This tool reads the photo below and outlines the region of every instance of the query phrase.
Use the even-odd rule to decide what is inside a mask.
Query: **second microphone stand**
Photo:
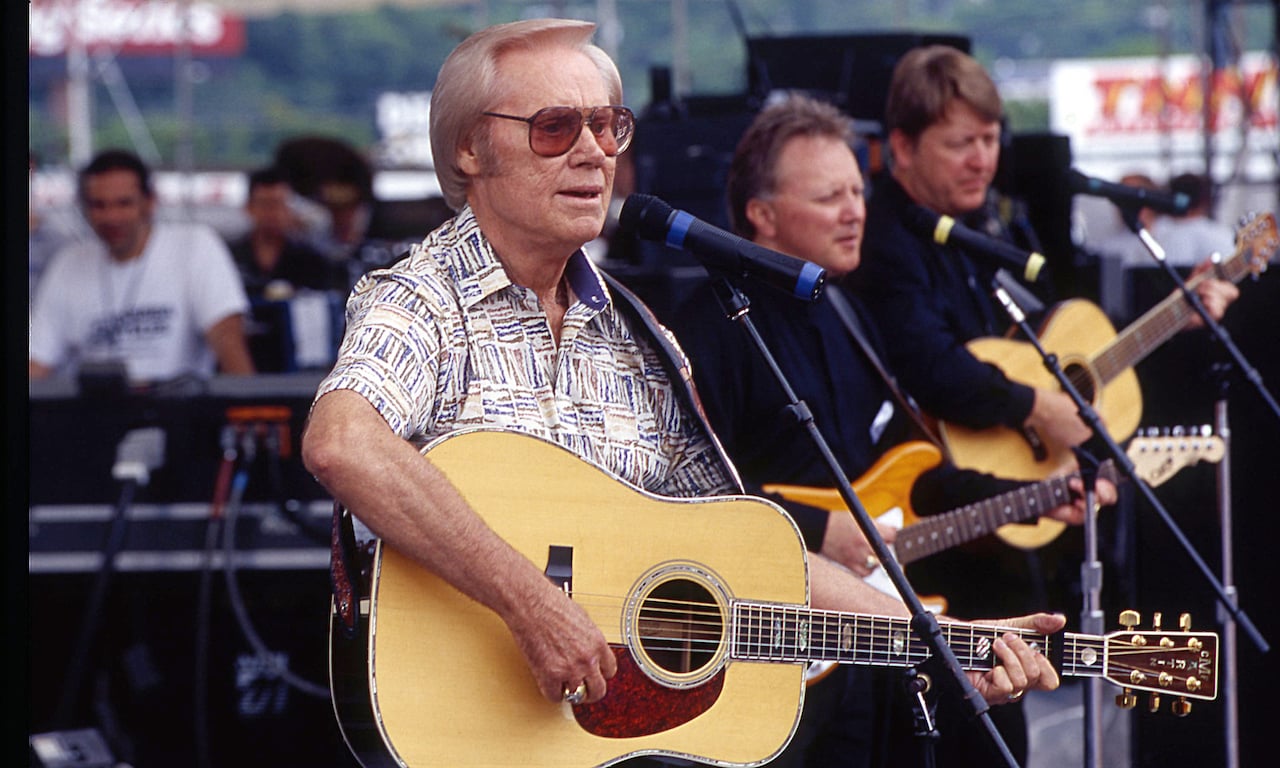
[[[1108,450],[1115,463],[1157,512],[1170,532],[1176,539],[1216,593],[1222,608],[1242,628],[1249,634],[1262,653],[1269,651],[1269,645],[1214,574],[1157,498],[1149,485],[1139,476],[1133,463],[1105,428],[1096,412],[1073,384],[1059,364],[1057,356],[1047,351],[1027,321],[1025,314],[999,281],[992,281],[992,292],[1011,319],[1037,351],[1045,366],[1062,388],[1072,399],[1081,418]],[[1100,756],[1097,712],[1093,711],[1089,720],[1090,732],[1086,741],[1091,750],[1086,752],[1086,756],[1097,760]],[[1085,621],[1093,622],[1096,607],[1086,593]],[[1091,689],[1085,710],[1096,709],[1100,698],[1097,691]],[[1098,577],[1100,587],[1100,574],[1089,574],[1087,578]],[[1093,514],[1091,504],[1089,514]]]
[[[724,274],[712,271],[712,285],[728,320],[739,322],[785,393],[789,411],[806,430],[814,446],[825,462],[840,494],[911,615],[910,623],[917,636],[928,646],[933,656],[948,672],[961,694],[969,712],[982,724],[1005,765],[1017,768],[1017,762],[989,716],[989,706],[967,676],[954,652],[944,639],[936,616],[923,605],[908,582],[899,564],[854,491],[850,482],[817,426],[809,407],[800,400],[749,316],[750,301]]]

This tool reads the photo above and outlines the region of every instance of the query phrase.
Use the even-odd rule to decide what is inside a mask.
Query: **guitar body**
[[[628,624],[628,612],[647,576],[665,568],[696,574],[714,594],[734,584],[734,596],[793,604],[808,603],[807,564],[801,539],[790,518],[765,500],[741,497],[678,501],[641,493],[555,444],[515,433],[480,431],[456,434],[428,448],[426,457],[441,469],[492,529],[540,567],[547,564],[550,546],[572,549],[572,593],[602,628],[619,657],[620,671],[603,702],[578,707],[549,703],[540,694],[506,626],[490,611],[388,546],[378,545],[365,637],[350,642],[334,636],[332,661],[335,707],[347,742],[366,766],[600,766],[645,753],[678,756],[727,765],[759,764],[777,755],[791,739],[803,702],[803,664],[726,663],[722,655],[687,673],[667,675],[660,685],[642,667],[646,658]],[[362,652],[367,656],[366,680],[350,674]],[[674,553],[695,553],[697,560],[672,561]]]
[[[911,504],[911,491],[917,477],[940,464],[942,457],[940,450],[932,444],[924,441],[911,441],[891,447],[871,467],[850,484],[869,516],[878,517],[895,508],[902,509],[904,526],[913,524],[919,520]],[[777,493],[789,500],[832,511],[847,511],[848,507],[837,489],[825,487],[770,484],[762,487],[766,493]]]
[[[1106,315],[1096,306],[1084,300],[1071,300],[1058,305],[1046,320],[1039,334],[1043,348],[1057,356],[1059,365],[1103,420],[1108,430],[1118,442],[1132,435],[1140,423],[1142,406],[1140,385],[1132,368],[1126,369],[1106,383],[1100,380],[1093,363],[1096,354],[1115,338],[1116,332]],[[1070,447],[1044,443],[1044,456],[1038,456],[1022,433],[1003,426],[976,430],[945,421],[939,427],[955,465],[1018,480],[1039,481],[1075,463]],[[1057,380],[1045,367],[1038,351],[1028,342],[1002,338],[984,338],[972,340],[966,347],[980,360],[996,365],[1012,380],[1038,388],[1059,389]],[[996,533],[1009,544],[1028,550],[1044,546],[1060,534],[1066,524],[1041,516],[1035,523],[1002,525]]]

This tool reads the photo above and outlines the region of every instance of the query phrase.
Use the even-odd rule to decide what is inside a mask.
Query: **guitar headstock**
[[[1158,486],[1170,478],[1180,470],[1201,461],[1218,463],[1226,452],[1222,438],[1214,434],[1208,425],[1198,427],[1150,428],[1139,433],[1130,442],[1126,452],[1138,475],[1151,486]]]
[[[1273,259],[1280,244],[1280,236],[1277,232],[1277,226],[1274,213],[1254,213],[1243,216],[1236,232],[1236,254],[1241,257],[1245,269],[1255,278],[1266,270],[1268,263]]]
[[[1158,711],[1162,694],[1177,696],[1172,705],[1174,715],[1183,716],[1191,711],[1190,699],[1212,700],[1216,698],[1218,685],[1218,636],[1211,632],[1190,632],[1190,618],[1188,614],[1181,614],[1178,633],[1161,630],[1161,613],[1154,614],[1152,631],[1134,630],[1140,619],[1136,611],[1126,610],[1121,613],[1119,622],[1127,628],[1104,636],[1105,678],[1124,689],[1116,698],[1117,706],[1128,709],[1137,705],[1136,691],[1150,692],[1149,711]]]

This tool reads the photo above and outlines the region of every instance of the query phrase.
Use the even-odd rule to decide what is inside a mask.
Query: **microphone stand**
[[[998,282],[993,282],[992,288],[996,298],[1040,355],[1046,367],[1074,402],[1082,419],[1092,430],[1094,435],[1105,444],[1116,465],[1142,494],[1152,508],[1156,510],[1170,532],[1174,536],[1217,595],[1222,606],[1253,640],[1261,653],[1266,653],[1270,646],[1251,621],[1230,597],[1181,529],[1158,500],[1151,488],[1138,474],[1133,463],[1105,428],[1096,412],[1075,387],[1058,364],[1057,356],[1046,351],[1037,336],[1028,323],[1022,310]]]
[[[1238,595],[1233,579],[1233,519],[1231,493],[1231,431],[1228,419],[1228,392],[1230,384],[1230,363],[1224,363],[1213,366],[1213,373],[1218,389],[1218,398],[1215,404],[1215,433],[1223,440],[1224,452],[1216,470],[1217,482],[1217,497],[1221,530],[1222,581],[1233,605],[1237,605]],[[1222,642],[1226,752],[1225,768],[1238,768],[1240,764],[1238,715],[1238,665],[1236,625],[1229,613],[1219,608],[1218,617],[1223,626]]]
[[[106,608],[117,556],[125,546],[129,524],[130,511],[138,489],[148,486],[152,471],[162,466],[165,452],[166,433],[158,427],[145,427],[129,431],[118,444],[111,476],[122,483],[119,499],[113,510],[103,548],[101,561],[93,582],[74,648],[71,653],[54,720],[60,725],[70,726],[77,715],[76,708],[95,641],[102,624],[102,613]]]
[[[1102,563],[1098,555],[1096,484],[1098,465],[1096,458],[1082,448],[1075,448],[1075,453],[1084,489],[1085,512],[1084,527],[1085,555],[1080,568],[1082,592],[1081,632],[1098,636],[1104,633],[1104,618],[1101,606],[1101,594],[1103,579]],[[1101,768],[1103,764],[1102,735],[1102,679],[1090,675],[1085,681],[1084,711],[1085,733],[1084,751],[1085,765],[1091,768]]]
[[[1217,468],[1217,501],[1221,530],[1222,586],[1218,618],[1223,627],[1222,644],[1224,677],[1226,768],[1239,768],[1238,719],[1237,639],[1238,592],[1233,581],[1233,552],[1230,450],[1230,428],[1227,416],[1227,396],[1232,362],[1243,372],[1275,415],[1280,419],[1280,407],[1263,384],[1260,376],[1234,344],[1226,330],[1208,314],[1197,294],[1190,290],[1176,269],[1168,263],[1165,250],[1141,223],[1138,207],[1121,206],[1122,217],[1126,224],[1138,237],[1146,249],[1170,277],[1187,302],[1200,317],[1229,355],[1232,361],[1214,365],[1212,372],[1218,391],[1218,398],[1215,403],[1215,431],[1224,442],[1224,455]],[[1211,256],[1216,262],[1220,255],[1215,253]],[[1259,646],[1264,653],[1267,649],[1264,644]]]
[[[788,410],[807,431],[814,445],[826,464],[841,496],[868,541],[911,615],[910,624],[916,634],[930,649],[933,655],[949,672],[972,716],[977,717],[989,735],[994,747],[1000,754],[1005,765],[1017,768],[1016,760],[990,718],[989,706],[968,678],[953,651],[944,639],[936,616],[925,608],[908,582],[901,567],[853,490],[850,482],[817,426],[808,405],[799,399],[766,343],[750,319],[750,301],[719,269],[709,269],[717,298],[729,320],[738,322],[747,334],[783,390],[788,403]],[[927,737],[925,746],[931,746]]]
[[[1181,293],[1184,299],[1198,315],[1245,377],[1251,383],[1277,419],[1280,419],[1280,406],[1268,390],[1256,369],[1252,367],[1224,328],[1210,316],[1197,294],[1191,290],[1173,265],[1168,263],[1165,250],[1142,224],[1139,218],[1139,209],[1132,206],[1121,206],[1122,217],[1127,225],[1139,238],[1147,250],[1165,271]],[[1212,255],[1216,265],[1222,256],[1216,253]]]

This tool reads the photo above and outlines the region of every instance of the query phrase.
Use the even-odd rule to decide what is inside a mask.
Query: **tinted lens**
[[[580,133],[583,117],[578,109],[571,107],[551,107],[538,111],[530,121],[530,139],[531,147],[536,153],[546,156],[555,156],[565,153],[572,147]]]
[[[550,107],[539,111],[530,120],[530,146],[537,154],[551,157],[563,154],[570,150],[580,134],[582,126],[586,124],[604,152],[612,157],[627,148],[634,130],[634,119],[630,110],[624,107],[607,106],[584,110],[572,107]]]

